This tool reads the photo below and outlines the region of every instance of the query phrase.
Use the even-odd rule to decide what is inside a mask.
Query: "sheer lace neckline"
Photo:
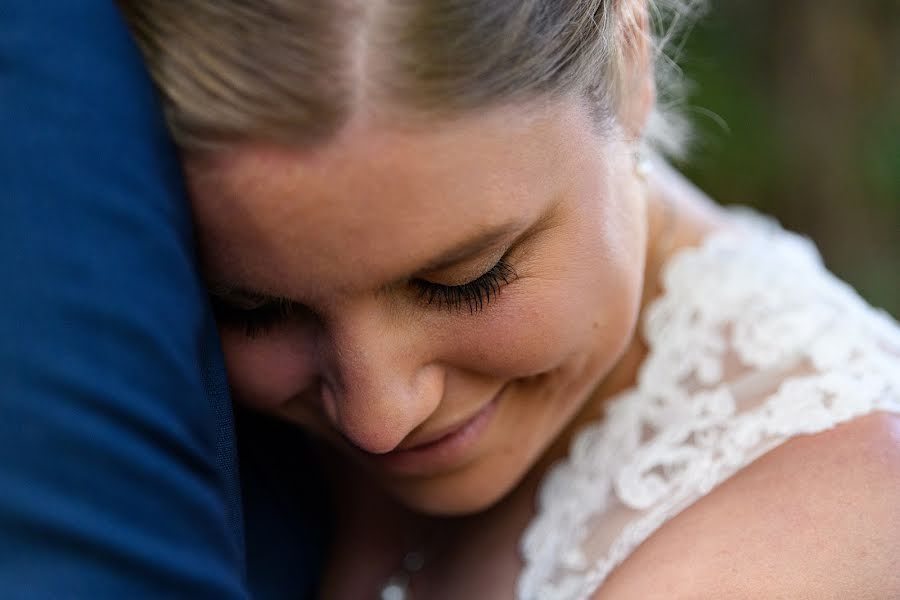
[[[834,278],[824,268],[814,244],[751,212],[734,213],[736,228],[711,234],[699,245],[674,253],[661,272],[662,294],[643,312],[641,332],[651,350],[640,369],[636,385],[609,400],[603,419],[586,425],[572,440],[569,455],[548,470],[538,492],[536,515],[519,540],[524,566],[517,583],[517,597],[524,600],[570,600],[590,597],[614,568],[659,527],[744,466],[794,435],[819,432],[874,410],[900,411],[900,329],[889,317],[870,308],[851,288]]]

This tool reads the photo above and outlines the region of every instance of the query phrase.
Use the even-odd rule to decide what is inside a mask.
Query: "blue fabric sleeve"
[[[180,598],[225,600],[246,597],[231,413],[217,343],[192,254],[191,225],[175,158],[139,55],[111,1],[13,0],[0,5],[0,556],[1,598]]]

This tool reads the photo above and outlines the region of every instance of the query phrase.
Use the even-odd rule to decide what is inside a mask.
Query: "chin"
[[[512,477],[508,470],[501,473],[484,469],[480,473],[465,469],[459,472],[432,478],[417,478],[416,480],[392,481],[384,485],[389,493],[399,502],[415,512],[433,516],[464,516],[486,511],[501,501],[513,491],[525,473]]]

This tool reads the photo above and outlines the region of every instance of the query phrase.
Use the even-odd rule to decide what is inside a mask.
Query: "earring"
[[[646,182],[649,178],[653,171],[654,166],[652,162],[641,149],[634,152],[634,167],[636,176],[642,181]]]

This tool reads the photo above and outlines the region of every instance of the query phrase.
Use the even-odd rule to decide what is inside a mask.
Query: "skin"
[[[234,308],[253,308],[264,295],[288,300],[291,316],[254,336],[224,320],[219,326],[234,399],[307,429],[322,441],[334,488],[338,527],[322,589],[323,598],[368,598],[396,568],[405,552],[426,540],[440,540],[438,555],[412,583],[416,598],[510,598],[520,566],[516,551],[520,533],[533,515],[534,492],[547,466],[565,453],[572,434],[582,423],[599,417],[609,397],[632,385],[646,350],[634,331],[640,310],[658,294],[657,272],[667,257],[723,225],[719,209],[663,164],[647,182],[636,176],[633,147],[653,103],[645,48],[636,46],[632,97],[618,123],[599,132],[588,108],[576,97],[524,106],[505,106],[417,129],[362,114],[328,144],[304,150],[248,141],[211,156],[187,156],[186,166],[203,270],[213,292]],[[613,573],[595,598],[883,598],[900,596],[896,565],[900,498],[900,430],[896,417],[873,415],[826,433],[789,442],[763,457],[665,525]],[[487,425],[470,451],[446,464],[397,472],[376,458],[422,442],[465,422],[502,392]],[[503,257],[516,273],[479,311],[423,301],[418,281],[457,286],[482,276]],[[854,490],[851,512],[843,490]]]
[[[519,536],[533,514],[534,491],[547,465],[563,454],[574,429],[598,416],[608,397],[631,385],[646,351],[634,331],[640,309],[658,294],[656,272],[668,256],[722,225],[720,211],[675,173],[661,166],[647,183],[637,179],[627,137],[599,135],[584,104],[572,99],[550,107],[508,107],[417,132],[375,123],[355,123],[336,141],[310,152],[249,143],[187,164],[203,269],[214,290],[239,288],[287,298],[301,306],[286,320],[251,338],[241,329],[222,323],[221,338],[236,400],[311,430],[327,447],[339,525],[321,595],[327,598],[366,598],[394,571],[404,553],[424,540],[440,540],[438,555],[413,582],[414,595],[427,598],[510,597],[520,566],[516,551]],[[900,419],[877,414],[779,446],[670,521],[612,573],[595,598],[885,598],[900,595],[896,561],[900,536]],[[409,474],[385,470],[373,455],[392,451],[465,419],[506,388],[475,449],[456,464]],[[481,275],[504,255],[518,275],[478,312],[426,304],[411,287],[418,278],[453,286]],[[502,234],[437,269],[433,262],[465,240],[500,227]],[[466,516],[433,519],[421,514]]]
[[[302,426],[360,465],[406,506],[433,514],[469,513],[489,507],[511,490],[579,412],[592,412],[591,393],[615,368],[634,339],[635,324],[642,301],[650,219],[646,191],[635,175],[631,146],[622,139],[600,137],[584,103],[573,98],[549,107],[507,107],[426,130],[406,131],[376,123],[354,123],[336,140],[311,152],[252,144],[191,166],[189,178],[204,271],[215,289],[246,290],[287,299],[303,307],[286,321],[252,338],[239,328],[222,327],[222,343],[236,399]],[[477,446],[458,461],[408,474],[388,469],[372,457],[414,444],[460,425],[504,390]],[[414,280],[457,286],[482,276],[503,256],[517,274],[480,310],[423,303]],[[434,269],[434,262],[487,231],[501,234]]]
[[[838,600],[846,598],[873,600],[900,598],[900,416],[875,412],[816,435],[798,436],[761,457],[667,523],[621,565],[595,594],[593,600],[662,600],[790,598],[817,600]]]
[[[641,348],[634,334],[640,308],[654,291],[645,289],[646,273],[664,258],[655,244],[667,212],[636,174],[633,153],[655,99],[648,37],[636,29],[648,27],[646,2],[628,0],[620,8],[631,13],[626,54],[629,64],[628,101],[616,120],[598,128],[593,109],[580,95],[516,106],[502,105],[455,119],[411,127],[409,120],[391,121],[392,112],[365,105],[336,138],[309,150],[248,141],[212,155],[186,157],[186,168],[204,274],[229,311],[260,305],[260,298],[276,298],[292,307],[291,317],[252,337],[220,320],[221,337],[232,388],[238,401],[307,428],[411,510],[438,515],[468,514],[489,508],[513,490],[554,444],[560,447],[579,422],[595,417],[607,394],[601,382],[631,382]],[[489,411],[473,446],[451,460],[401,469],[376,457],[427,443]],[[478,279],[500,261],[510,265],[487,298],[480,294],[459,305],[423,301],[422,282],[456,287]]]

